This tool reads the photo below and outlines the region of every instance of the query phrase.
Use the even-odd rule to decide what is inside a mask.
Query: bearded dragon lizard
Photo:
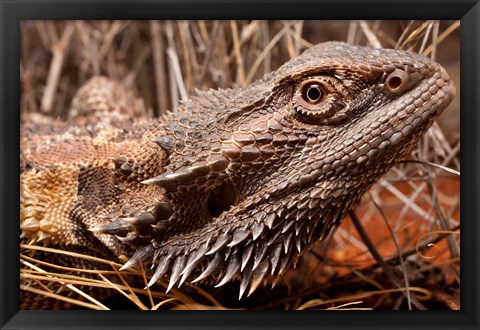
[[[149,287],[167,275],[168,290],[187,281],[193,283],[209,278],[219,287],[235,278],[240,282],[240,297],[255,290],[267,274],[279,276],[314,243],[324,238],[359,201],[363,193],[409,151],[454,97],[455,88],[444,68],[425,57],[409,52],[354,46],[339,42],[329,42],[317,45],[245,88],[203,91],[180,105],[177,111],[153,120],[146,119],[143,103],[106,78],[95,78],[82,88],[75,99],[68,123],[56,121],[47,125],[24,124],[21,145],[21,235],[25,242],[68,249],[115,260],[122,256],[129,258],[121,270],[143,263],[150,264]],[[82,267],[77,259],[61,260],[66,265]],[[46,262],[59,262],[45,253]]]

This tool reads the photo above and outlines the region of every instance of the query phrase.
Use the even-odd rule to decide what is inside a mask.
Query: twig
[[[357,276],[356,274],[348,273],[348,274],[335,278],[335,284],[330,283],[300,290],[294,295],[282,299],[278,299],[271,303],[261,306],[262,309],[270,309],[290,303],[305,296],[322,292],[329,288],[335,289],[336,288],[342,288],[351,285],[352,278]],[[357,271],[363,274],[373,273],[377,268],[381,267],[378,262]],[[418,253],[419,248],[416,246],[402,253],[402,257],[405,259],[410,256]],[[399,263],[399,256],[396,255],[384,261],[389,265],[394,266]],[[434,239],[429,244],[434,244],[446,238],[451,232],[447,233],[441,233]],[[451,231],[458,231],[460,227],[459,225],[451,229]]]
[[[19,289],[30,292],[47,297],[58,300],[88,308],[95,310],[105,310],[104,308],[100,307],[95,304],[86,303],[86,302],[76,299],[70,298],[57,294],[47,291],[37,289],[25,285],[21,285]]]
[[[166,113],[168,107],[167,98],[167,84],[165,70],[164,46],[161,34],[160,27],[160,23],[157,21],[150,21],[150,31],[152,38],[152,42],[153,60],[155,81],[156,85],[157,111],[156,115],[161,115]]]
[[[428,222],[433,223],[435,219],[431,215],[416,204],[415,203],[411,203],[408,197],[398,189],[394,186],[385,180],[381,179],[379,183],[403,202],[411,205],[411,210],[412,210],[427,220]]]
[[[259,56],[257,58],[246,77],[246,84],[249,84],[252,80],[260,65],[266,56],[278,42],[283,36],[284,34],[288,32],[288,31],[294,23],[295,22],[288,22],[270,41]]]
[[[378,211],[381,215],[384,222],[387,227],[396,248],[399,259],[402,269],[402,273],[404,277],[404,280],[406,289],[406,293],[408,308],[410,310],[412,310],[411,301],[411,297],[409,287],[409,283],[407,275],[407,271],[405,265],[403,257],[401,255],[401,249],[397,239],[389,223],[383,210],[380,206],[375,200],[371,194],[369,194],[370,197],[373,204],[374,204]]]
[[[168,46],[167,50],[167,54],[169,58],[171,67],[172,67],[175,79],[175,82],[179,92],[181,100],[185,101],[189,98],[188,97],[183,78],[178,57],[174,49]]]
[[[423,38],[422,43],[418,52],[421,53],[424,51],[425,47],[426,44],[430,35],[431,30],[433,25],[433,21],[429,21],[429,23],[427,27],[426,31]]]
[[[235,55],[237,66],[237,80],[239,84],[241,87],[245,87],[245,75],[244,64],[243,59],[241,54],[240,45],[238,34],[238,29],[237,24],[235,20],[230,20],[230,24],[232,33],[234,48]]]
[[[429,21],[424,21],[419,27],[412,31],[404,41],[400,47],[400,49],[409,51],[413,51],[415,44],[409,48],[405,48],[408,43],[415,41],[422,36],[423,31],[428,27]]]
[[[442,165],[427,161],[413,159],[410,159],[406,160],[401,160],[397,163],[416,163],[424,165],[432,166],[433,167],[438,168],[446,172],[453,174],[457,176],[460,176],[460,172],[456,170],[452,169]]]
[[[415,21],[413,20],[411,20],[408,24],[403,30],[401,35],[398,39],[394,47],[394,49],[396,49],[398,50],[400,45],[401,45],[408,32]]]
[[[210,63],[212,54],[215,46],[218,33],[221,27],[218,21],[219,20],[215,20],[213,24],[213,27],[208,39],[208,46],[207,53],[203,62],[199,80],[199,84],[203,84],[203,83],[205,79],[208,67]],[[200,24],[201,32],[204,25]]]
[[[53,57],[51,62],[44,94],[42,98],[41,107],[42,111],[46,113],[51,113],[56,91],[60,77],[61,71],[66,53],[67,48],[70,42],[74,29],[73,23],[68,22],[65,27],[64,31],[61,38],[52,48]]]
[[[377,48],[382,48],[382,45],[375,34],[374,33],[370,28],[366,21],[362,20],[361,19],[359,23],[361,28],[368,40],[372,47]]]
[[[435,187],[429,179],[427,182],[427,186],[433,201],[433,206],[439,220],[441,228],[444,230],[450,230],[450,227],[446,218],[446,216],[443,210],[440,206],[438,199],[437,192]],[[458,248],[454,241],[452,236],[449,236],[447,239],[448,244],[453,258],[458,258],[460,255]]]
[[[399,288],[395,289],[387,289],[354,294],[350,296],[341,297],[333,299],[327,300],[314,299],[304,304],[297,309],[300,310],[322,305],[329,304],[351,300],[357,300],[377,295],[388,293],[400,292],[404,292],[406,288]],[[426,297],[430,298],[431,294],[429,291],[422,288],[416,287],[412,287],[410,290],[420,292],[418,293],[423,293]]]
[[[346,42],[353,45],[358,28],[358,21],[356,20],[352,20],[349,22],[349,26],[347,34]]]
[[[369,249],[370,252],[376,261],[382,268],[387,275],[396,287],[400,288],[402,287],[397,277],[393,272],[390,267],[383,259],[368,236],[360,222],[355,212],[352,209],[349,214],[355,227]],[[411,301],[418,309],[423,310],[427,310],[417,299],[413,297]],[[408,294],[404,291],[401,292],[408,297]]]
[[[454,31],[460,27],[460,22],[461,21],[457,20],[443,32],[438,36],[438,38],[437,45],[438,45],[447,37]],[[433,45],[430,45],[422,54],[422,55],[427,56],[433,51]]]
[[[176,88],[175,77],[174,69],[172,65],[167,65],[168,71],[168,77],[169,81],[168,83],[170,92],[171,102],[171,110],[174,111],[177,109],[179,102],[179,97],[178,88]],[[172,49],[175,47],[174,38],[174,34],[173,29],[172,22],[168,21],[165,24],[165,29],[167,40],[167,53],[168,49]],[[167,55],[168,57],[168,52]]]
[[[60,283],[81,296],[92,302],[96,306],[100,309],[106,310],[110,309],[104,305],[97,300],[92,297],[81,290],[77,288],[71,284],[67,284],[64,282],[60,282]],[[26,261],[22,260],[19,261],[26,266],[31,268],[41,273],[46,273],[46,271]]]
[[[438,46],[438,42],[439,26],[440,24],[438,20],[434,21],[434,22],[432,38],[432,42],[431,44],[433,48],[432,49],[431,58],[434,62],[436,59],[436,55]]]

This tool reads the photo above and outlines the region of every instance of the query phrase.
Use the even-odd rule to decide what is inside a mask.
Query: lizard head
[[[407,52],[355,46],[337,42],[330,42],[313,47],[265,77],[245,88],[201,92],[195,97],[181,105],[177,113],[168,115],[163,126],[166,133],[154,140],[169,156],[165,172],[142,183],[162,187],[165,191],[163,198],[170,211],[157,213],[150,221],[153,233],[125,266],[130,266],[141,260],[152,259],[155,270],[149,286],[167,273],[171,273],[169,287],[189,279],[201,280],[213,274],[218,287],[235,277],[240,278],[240,298],[249,284],[251,294],[267,274],[279,275],[311,245],[328,234],[342,219],[345,213],[355,205],[363,193],[407,152],[453,98],[455,88],[444,69],[438,64],[420,55]]]

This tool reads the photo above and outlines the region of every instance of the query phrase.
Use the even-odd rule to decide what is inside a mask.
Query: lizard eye
[[[328,124],[337,119],[332,118],[345,106],[339,99],[341,94],[342,88],[334,77],[324,76],[310,77],[298,83],[293,96],[293,107],[294,117],[303,122],[311,124]]]
[[[311,104],[317,104],[323,101],[324,97],[326,94],[321,86],[318,82],[309,82],[303,86],[302,89],[302,99]]]

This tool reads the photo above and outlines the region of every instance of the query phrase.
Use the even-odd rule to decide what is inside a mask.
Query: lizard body
[[[23,239],[31,243],[87,250],[90,254],[112,259],[127,255],[129,259],[122,270],[145,262],[154,266],[148,282],[151,286],[168,274],[168,291],[175,285],[212,278],[217,287],[235,278],[240,281],[240,297],[255,290],[267,274],[280,275],[315,242],[322,239],[340,223],[345,213],[355,205],[366,190],[408,152],[453,98],[455,89],[446,72],[439,64],[415,53],[355,46],[337,42],[330,42],[315,46],[248,87],[205,91],[183,103],[177,111],[154,120],[145,119],[143,103],[113,87],[106,95],[88,92],[110,85],[106,78],[96,78],[80,92],[69,120],[80,127],[59,122],[53,130],[26,125],[22,132],[21,179],[21,227]]]

